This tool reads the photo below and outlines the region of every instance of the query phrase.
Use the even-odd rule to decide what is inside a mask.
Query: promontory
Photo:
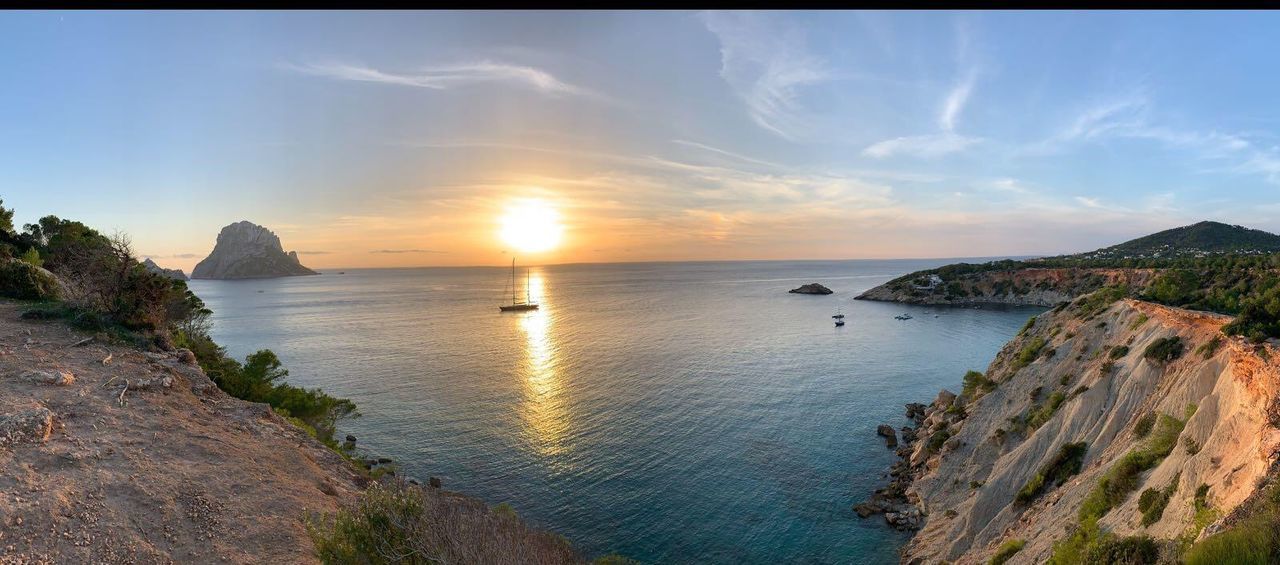
[[[246,221],[240,221],[224,227],[218,235],[216,245],[210,255],[196,265],[191,274],[192,279],[235,279],[268,278],[319,274],[300,264],[296,251],[286,253],[283,249],[279,237],[265,227]]]

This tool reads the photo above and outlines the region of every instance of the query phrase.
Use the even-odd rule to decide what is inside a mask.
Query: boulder
[[[877,430],[877,434],[885,438],[886,447],[891,448],[897,447],[898,443],[894,427],[884,424],[878,426]]]
[[[74,383],[75,379],[74,375],[68,371],[56,369],[50,369],[48,370],[33,370],[23,373],[22,378],[42,384],[46,384],[58,386],[66,386]]]
[[[938,394],[933,403],[934,407],[939,410],[944,410],[950,407],[954,402],[956,398],[955,394],[943,388]]]
[[[319,274],[301,264],[295,252],[287,253],[283,250],[279,237],[266,228],[247,221],[241,221],[224,227],[219,234],[213,251],[193,269],[192,279],[234,279],[267,278]]]
[[[436,477],[432,476],[433,477],[429,477],[428,482],[429,487],[438,489],[442,487],[442,483],[440,479]]]
[[[918,403],[909,403],[905,405],[906,407],[906,417],[917,421],[917,423],[922,422],[926,414],[926,405]]]
[[[908,427],[901,428],[902,438],[902,443],[909,443],[914,442],[917,438],[917,433],[915,429]]]
[[[833,294],[833,291],[823,285],[816,283],[809,283],[788,291],[789,293],[819,295],[826,295]]]
[[[7,447],[16,445],[42,443],[47,440],[52,431],[54,413],[46,408],[41,407],[24,411],[0,416],[0,447]]]

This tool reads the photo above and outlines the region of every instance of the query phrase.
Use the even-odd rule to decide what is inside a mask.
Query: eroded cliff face
[[[1053,306],[1108,285],[1125,285],[1143,287],[1150,283],[1155,273],[1153,269],[1053,268],[1033,268],[1007,271],[989,271],[942,278],[933,285],[927,278],[895,280],[873,288],[860,295],[856,299],[921,304],[948,304],[953,305],[998,304],[1044,306]]]
[[[1250,496],[1277,458],[1280,430],[1275,426],[1280,373],[1272,360],[1279,354],[1271,345],[1258,346],[1221,335],[1220,328],[1231,318],[1126,299],[1093,310],[1080,301],[1041,315],[1029,329],[1008,343],[986,371],[994,387],[961,395],[950,411],[932,410],[908,450],[913,479],[905,493],[926,515],[923,527],[903,550],[904,563],[985,563],[1006,540],[1023,540],[1027,545],[1007,563],[1043,563],[1077,522],[1081,505],[1106,472],[1127,454],[1151,441],[1134,430],[1139,420],[1150,414],[1163,414],[1185,422],[1173,450],[1153,467],[1137,476],[1137,487],[1097,522],[1102,529],[1120,536],[1144,534],[1160,540],[1195,539],[1221,524],[1196,524],[1196,491],[1218,516],[1226,516]],[[1079,472],[1025,504],[1015,503],[1015,496],[1068,444],[1080,442],[1087,446]],[[1173,491],[1159,519],[1144,527],[1139,506],[1140,495],[1146,489]],[[1157,339],[1179,337],[1184,353],[1165,363],[1143,355]],[[946,434],[944,442],[930,441],[935,434]]]
[[[285,252],[277,235],[263,227],[244,220],[224,227],[218,235],[215,247],[209,256],[195,266],[191,275],[193,279],[229,279],[266,278],[318,274],[313,270],[301,265],[296,252]]]

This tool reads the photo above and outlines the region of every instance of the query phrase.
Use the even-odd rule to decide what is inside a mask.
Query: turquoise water
[[[532,294],[543,306],[532,313],[498,313],[510,272],[500,268],[437,268],[328,271],[323,276],[251,281],[193,281],[191,287],[214,309],[214,337],[239,357],[262,347],[274,349],[291,369],[289,381],[353,399],[364,415],[339,427],[372,451],[395,458],[410,477],[440,476],[446,488],[512,506],[529,521],[563,534],[592,556],[615,551],[651,563],[893,563],[904,536],[885,527],[880,519],[859,520],[850,508],[877,488],[894,457],[873,432],[878,423],[904,424],[903,403],[930,400],[942,386],[955,390],[965,369],[983,370],[997,351],[1037,309],[977,309],[917,307],[850,300],[859,292],[898,275],[950,261],[897,261],[680,263],[549,266],[532,268]],[[831,296],[792,295],[787,289],[817,281],[837,291]],[[848,317],[846,327],[835,328],[830,317],[839,304]],[[894,320],[905,311],[915,319]]]

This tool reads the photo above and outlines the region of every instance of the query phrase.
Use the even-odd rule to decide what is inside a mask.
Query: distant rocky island
[[[146,258],[141,264],[149,271],[155,273],[177,280],[187,281],[189,278],[182,269],[169,269],[162,267],[157,264],[150,258]]]
[[[301,264],[295,251],[285,252],[278,236],[265,227],[246,221],[240,221],[224,227],[218,235],[216,245],[210,255],[196,265],[191,276],[195,279],[236,279],[269,278],[319,274]]]
[[[790,293],[820,295],[828,295],[833,293],[832,290],[818,283],[809,283],[788,291]]]

